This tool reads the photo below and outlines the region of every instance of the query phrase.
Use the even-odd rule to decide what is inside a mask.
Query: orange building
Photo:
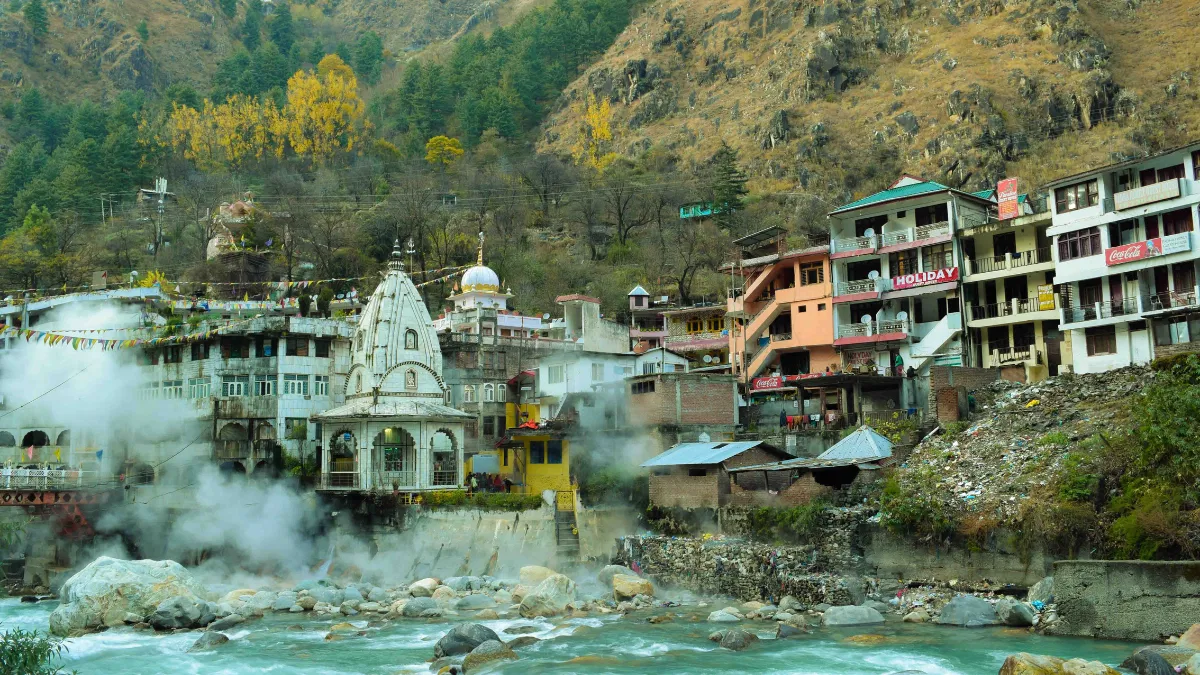
[[[729,334],[729,346],[734,374],[747,385],[755,378],[764,377],[812,374],[839,370],[840,360],[833,346],[832,291],[828,245],[786,251],[786,231],[775,226],[734,241],[742,250],[742,258],[727,268],[735,278],[740,275],[744,281],[743,287],[728,300],[728,316],[733,319]]]

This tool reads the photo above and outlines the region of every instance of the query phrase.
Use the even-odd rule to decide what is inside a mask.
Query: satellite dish
[[[888,399],[886,403],[886,405],[887,409],[891,410],[896,408],[896,401],[893,399]]]
[[[860,322],[863,323],[870,323],[872,320],[872,316],[869,314],[865,314],[860,317]]]
[[[544,313],[542,317],[545,320],[549,320],[550,318],[550,314],[548,313]]]
[[[868,278],[872,280],[878,279],[880,277],[880,273],[877,271],[873,270],[868,273]]]
[[[876,234],[873,228],[867,228],[864,232],[864,237],[872,237]]]
[[[711,355],[705,355],[702,360],[706,363],[711,363],[713,358]]]
[[[903,321],[907,320],[908,316],[907,312],[903,311],[899,311],[896,316],[897,320],[902,321]]]

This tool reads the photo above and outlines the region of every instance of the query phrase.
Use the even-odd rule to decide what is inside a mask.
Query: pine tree
[[[314,42],[311,47],[307,56],[306,59],[312,66],[316,66],[324,57],[326,54],[324,47],[320,42]]]
[[[290,6],[285,2],[280,2],[276,8],[269,25],[270,40],[275,43],[281,53],[289,53],[294,42],[294,30]]]
[[[237,0],[219,0],[219,5],[222,11],[226,16],[231,18],[235,16],[237,7],[236,3]]]
[[[355,70],[367,83],[372,84],[378,81],[380,74],[383,57],[383,45],[379,35],[370,30],[359,39],[355,49]]]
[[[747,190],[745,186],[747,177],[738,164],[737,152],[723,142],[721,146],[710,160],[710,190],[713,201],[712,205],[718,225],[726,229],[733,223],[734,213],[742,208]]]
[[[147,42],[149,37],[148,25],[146,20],[144,19],[136,26],[136,31],[140,38],[143,43]]]
[[[246,13],[242,28],[242,42],[248,51],[253,52],[259,45],[261,41],[262,17],[261,3],[257,0],[252,0],[247,6]]]
[[[48,18],[46,10],[41,0],[29,0],[23,10],[24,18],[27,24],[35,36],[45,36],[48,32]]]

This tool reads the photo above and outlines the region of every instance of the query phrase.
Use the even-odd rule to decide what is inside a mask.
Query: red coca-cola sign
[[[755,378],[751,384],[752,388],[756,390],[778,388],[782,386],[784,378],[776,376],[777,377],[771,377]]]
[[[1105,253],[1106,265],[1111,266],[1133,262],[1161,254],[1161,238],[1156,238],[1149,240],[1131,243],[1107,249]]]

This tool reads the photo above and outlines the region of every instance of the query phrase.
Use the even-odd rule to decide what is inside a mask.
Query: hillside
[[[941,2],[934,0],[898,0],[890,2],[747,0],[657,0],[619,36],[610,50],[567,90],[557,112],[546,125],[542,148],[565,153],[577,134],[575,105],[589,91],[612,102],[615,150],[633,156],[660,145],[694,166],[709,157],[722,140],[737,149],[762,190],[805,189],[834,199],[874,190],[903,170],[956,186],[983,187],[1006,175],[1020,175],[1029,186],[1074,169],[1106,161],[1114,154],[1143,151],[1188,137],[1200,116],[1189,70],[1200,52],[1191,35],[1200,7],[1185,1],[1043,0]]]

